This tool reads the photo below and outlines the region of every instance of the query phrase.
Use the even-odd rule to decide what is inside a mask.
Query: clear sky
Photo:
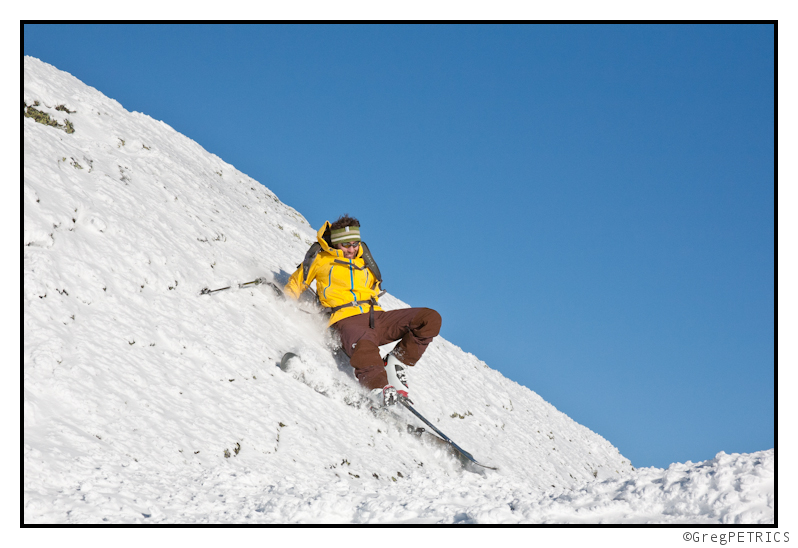
[[[762,25],[422,25],[415,26],[161,25],[24,25],[24,52],[74,75],[126,107],[163,121],[272,190],[316,227],[346,212],[358,217],[390,292],[411,305],[435,307],[444,317],[442,335],[615,444],[637,467],[710,459],[718,452],[751,452],[774,447],[775,108],[774,27]]]

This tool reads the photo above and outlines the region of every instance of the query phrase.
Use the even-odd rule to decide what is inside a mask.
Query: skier
[[[340,336],[343,350],[349,357],[359,383],[372,391],[371,396],[382,405],[394,405],[400,397],[409,398],[407,368],[417,363],[432,340],[440,331],[441,317],[437,311],[427,308],[409,308],[384,312],[378,304],[381,282],[369,268],[365,259],[370,257],[367,246],[361,245],[360,224],[358,220],[345,214],[333,223],[327,222],[316,232],[320,249],[307,270],[300,264],[285,286],[285,292],[296,300],[316,279],[316,289],[320,303],[330,315],[329,324]],[[380,354],[379,346],[399,340],[399,344],[383,359]]]

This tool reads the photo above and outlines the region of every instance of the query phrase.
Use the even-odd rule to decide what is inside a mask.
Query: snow
[[[24,58],[24,100],[63,124],[68,117],[76,131],[71,134],[24,117],[24,358],[24,524],[324,523],[478,524],[580,523],[757,524],[774,522],[774,451],[716,456],[707,462],[674,464],[667,469],[635,469],[610,442],[564,415],[534,392],[514,382],[443,338],[437,338],[409,377],[417,409],[474,456],[500,470],[465,469],[438,447],[427,445],[351,403],[363,395],[349,368],[332,359],[323,320],[303,310],[308,305],[284,302],[265,284],[200,296],[200,289],[235,285],[262,277],[284,283],[315,238],[315,231],[298,211],[282,203],[272,191],[163,123],[125,108],[71,76],[34,58]],[[286,351],[299,353],[303,361],[287,373],[276,366]],[[387,310],[408,306],[391,294],[381,299]]]

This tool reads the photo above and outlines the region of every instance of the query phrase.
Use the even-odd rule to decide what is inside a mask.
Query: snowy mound
[[[328,522],[498,523],[631,521],[662,522],[773,522],[773,453],[718,458],[706,465],[675,465],[666,471],[635,469],[608,441],[575,422],[536,395],[440,337],[409,376],[418,410],[477,458],[499,467],[499,472],[467,472],[450,456],[350,404],[360,391],[349,368],[337,364],[330,354],[322,320],[281,299],[266,285],[237,290],[237,284],[263,277],[283,283],[314,239],[315,231],[296,210],[280,202],[274,193],[163,123],[122,106],[53,66],[25,57],[24,118],[24,515],[25,523]],[[286,350],[302,355],[302,370],[284,374],[276,365]],[[387,309],[407,306],[388,294],[382,299]],[[199,295],[201,288],[234,287],[212,295]]]

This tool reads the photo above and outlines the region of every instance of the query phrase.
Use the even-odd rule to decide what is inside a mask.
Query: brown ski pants
[[[429,308],[409,308],[389,311],[374,311],[374,329],[369,328],[369,313],[352,316],[336,322],[333,326],[340,335],[343,350],[350,358],[350,362],[360,383],[368,389],[383,388],[388,382],[379,348],[379,346],[400,340],[392,352],[405,365],[412,366],[416,364],[434,337],[438,335],[441,327],[441,317],[439,313]]]

